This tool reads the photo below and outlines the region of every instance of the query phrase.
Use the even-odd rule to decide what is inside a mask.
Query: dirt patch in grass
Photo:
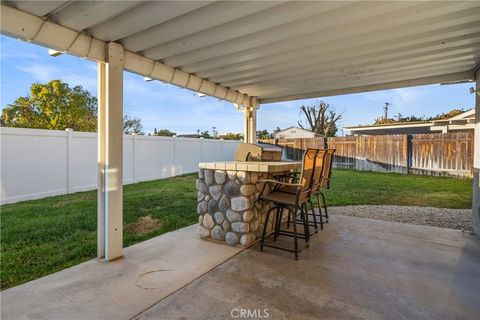
[[[157,218],[152,217],[149,215],[139,217],[135,223],[127,225],[125,228],[128,232],[138,234],[146,234],[150,232],[154,231],[158,229],[162,226],[160,222]]]

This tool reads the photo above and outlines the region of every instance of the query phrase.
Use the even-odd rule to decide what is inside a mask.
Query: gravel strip
[[[423,207],[384,205],[360,205],[356,206],[346,206],[328,207],[328,213],[365,218],[413,224],[418,225],[425,225],[444,228],[472,231],[472,214],[471,209],[451,209],[443,208]]]

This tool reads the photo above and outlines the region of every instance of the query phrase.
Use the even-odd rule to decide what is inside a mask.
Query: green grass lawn
[[[96,257],[96,191],[84,192],[1,206],[1,288],[5,289],[74,265],[92,258]],[[334,170],[331,190],[326,191],[327,203],[331,205],[381,204],[429,206],[453,208],[469,208],[471,204],[472,181],[456,179],[421,176],[410,176],[341,170]],[[197,222],[195,181],[196,175],[186,175],[173,178],[140,183],[124,186],[124,245],[128,246],[153,237]]]

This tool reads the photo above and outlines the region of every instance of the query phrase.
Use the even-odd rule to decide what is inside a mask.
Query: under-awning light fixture
[[[474,87],[470,87],[469,90],[470,94],[476,93],[476,94],[480,96],[480,89],[475,89]]]
[[[48,54],[53,57],[55,57],[59,56],[65,52],[61,51],[60,51],[52,49],[48,49]]]
[[[150,82],[155,80],[154,79],[149,77],[144,77],[144,81],[146,82]]]

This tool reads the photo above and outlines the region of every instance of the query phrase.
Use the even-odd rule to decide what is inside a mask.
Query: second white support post
[[[98,165],[99,169],[98,190],[98,199],[97,254],[98,258],[104,258],[108,261],[122,256],[123,242],[123,57],[124,53],[121,45],[114,43],[107,44],[107,62],[98,64]]]
[[[244,117],[244,142],[248,143],[252,143],[252,144],[256,142],[256,112],[258,108],[258,106],[245,106],[243,107]]]
[[[249,130],[250,134],[249,143],[256,143],[256,107],[251,107],[250,110],[251,108],[249,123]]]

